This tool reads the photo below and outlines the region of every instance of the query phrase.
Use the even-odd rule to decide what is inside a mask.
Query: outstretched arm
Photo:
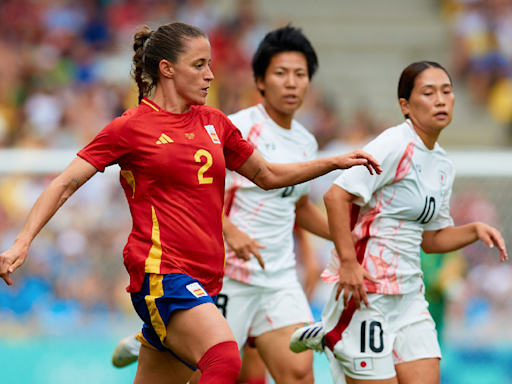
[[[14,243],[9,249],[0,255],[0,276],[9,285],[13,284],[9,275],[24,263],[27,256],[29,247],[35,237],[44,226],[71,195],[98,171],[95,167],[78,156],[70,164],[61,175],[54,179],[37,200],[30,213],[26,222]]]
[[[424,231],[423,236],[422,249],[427,253],[445,253],[455,251],[475,242],[481,239],[490,248],[497,246],[500,253],[500,260],[504,261],[508,259],[505,243],[500,232],[498,230],[483,223],[476,222],[467,225],[456,227],[447,227],[443,229],[435,231]]]
[[[323,175],[331,171],[338,169],[347,169],[359,165],[366,166],[372,175],[374,171],[378,174],[382,173],[379,163],[370,155],[361,150],[357,150],[347,154],[305,162],[285,164],[269,163],[255,150],[251,155],[236,171],[250,180],[264,190],[275,189],[302,183]]]

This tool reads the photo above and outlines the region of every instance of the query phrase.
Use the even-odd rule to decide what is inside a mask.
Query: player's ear
[[[404,98],[400,98],[399,100],[399,104],[402,111],[402,113],[404,116],[408,116],[410,113],[410,107],[409,102],[408,100]]]
[[[172,63],[169,61],[164,59],[159,62],[159,69],[161,74],[166,78],[173,78],[174,74],[174,67]]]
[[[265,90],[265,86],[263,77],[259,76],[257,76],[256,79],[256,84],[257,88],[260,92],[264,92]]]

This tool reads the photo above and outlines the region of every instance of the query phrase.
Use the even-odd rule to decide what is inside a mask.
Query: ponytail
[[[133,46],[135,53],[133,57],[133,62],[132,75],[138,87],[139,93],[138,101],[141,102],[143,97],[149,94],[155,83],[151,78],[148,79],[147,71],[145,71],[145,52],[149,43],[152,32],[148,26],[142,25],[134,37],[134,42]]]

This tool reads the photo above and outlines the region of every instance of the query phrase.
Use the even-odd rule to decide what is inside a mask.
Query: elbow
[[[323,200],[324,198],[324,203],[327,209],[331,206],[337,202],[339,202],[339,197],[336,190],[331,187],[324,195]]]
[[[266,191],[276,188],[269,179],[269,178],[264,176],[260,176],[256,178],[253,181],[258,187]]]

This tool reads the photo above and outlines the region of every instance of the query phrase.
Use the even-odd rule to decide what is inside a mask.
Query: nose
[[[294,73],[289,73],[286,77],[286,81],[285,85],[288,87],[293,88],[295,88],[296,84],[296,80],[295,75]]]
[[[205,80],[206,80],[210,81],[214,79],[214,76],[212,71],[210,67],[211,66],[207,66],[207,71],[205,75]]]
[[[441,91],[437,92],[436,105],[437,106],[444,106],[446,103],[445,99],[445,95],[444,92]]]

